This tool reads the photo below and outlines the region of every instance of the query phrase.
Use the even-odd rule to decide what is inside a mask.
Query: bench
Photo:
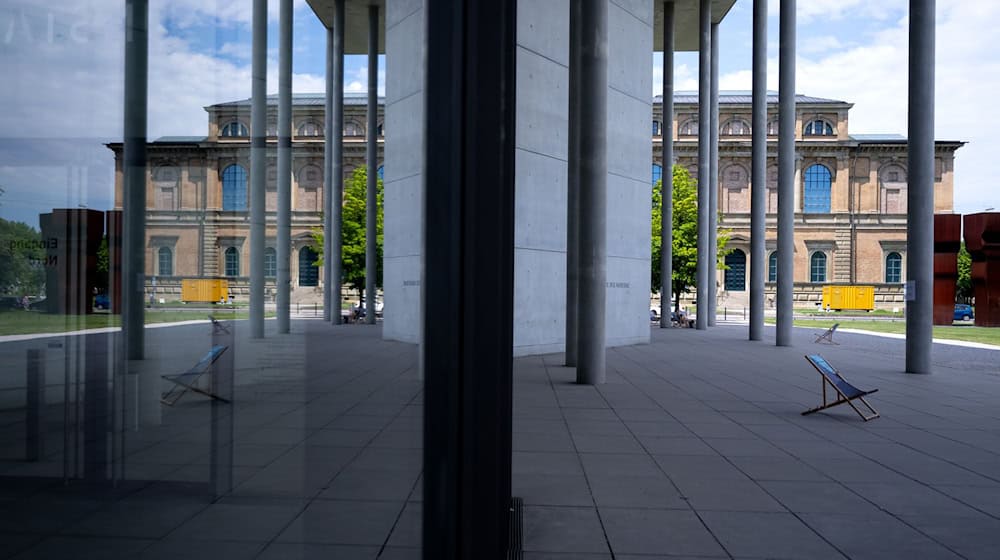
[[[833,340],[833,336],[839,326],[839,323],[836,323],[828,329],[822,333],[818,335],[814,343],[824,343],[828,344],[839,345],[840,344]]]
[[[823,405],[805,411],[801,415],[806,415],[835,406],[847,403],[865,422],[879,417],[879,413],[867,402],[864,397],[878,391],[878,389],[867,391],[861,390],[851,384],[825,359],[819,355],[808,355],[804,358],[821,374],[823,391]],[[828,401],[827,392],[828,385],[835,391],[838,397],[835,401]],[[860,401],[871,413],[867,415],[851,401]]]
[[[177,385],[172,388],[161,398],[161,403],[172,406],[188,391],[195,392],[226,403],[230,401],[197,386],[199,379],[210,370],[215,361],[227,350],[227,346],[217,345],[211,348],[196,364],[183,373],[163,375],[160,377]]]

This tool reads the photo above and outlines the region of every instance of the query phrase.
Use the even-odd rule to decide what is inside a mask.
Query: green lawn
[[[1000,328],[977,327],[972,325],[956,325],[952,326],[933,326],[933,338],[967,341],[1000,346]],[[841,328],[845,328],[884,333],[905,334],[906,328],[905,321],[845,320],[839,322]],[[834,319],[820,320],[794,320],[795,326],[823,329],[828,328],[839,321]],[[774,318],[766,318],[765,321],[772,324],[776,322]]]
[[[110,327],[117,327],[121,325],[120,316],[103,313],[97,313],[89,315],[57,315],[38,312],[13,310],[0,312],[0,335],[7,335],[63,332]],[[232,312],[228,310],[216,309],[211,310],[174,311],[147,311],[145,315],[145,324],[177,322],[195,320],[206,320],[210,314],[221,319],[245,319],[249,314],[245,311]],[[275,313],[269,312],[266,316],[273,317]]]

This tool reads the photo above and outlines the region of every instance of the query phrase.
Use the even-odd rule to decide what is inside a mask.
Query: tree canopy
[[[967,250],[964,242],[962,241],[958,255],[958,273],[956,289],[956,296],[961,300],[966,302],[970,301],[974,294],[971,279],[971,256]]]
[[[364,290],[366,278],[366,213],[367,171],[365,165],[354,169],[353,175],[345,183],[342,216],[342,258],[343,282],[357,290]],[[384,207],[383,180],[377,177],[377,221],[376,225],[377,237],[377,272],[376,285],[381,287],[383,280],[383,245]],[[322,228],[313,229],[314,242],[310,245],[318,256],[317,265],[321,266],[323,262],[324,242],[325,236]]]
[[[672,170],[673,176],[673,199],[672,286],[671,295],[677,297],[696,285],[697,259],[697,182],[684,166],[674,165]],[[661,204],[662,196],[662,179],[654,185],[652,195],[652,226],[651,230],[652,268],[651,288],[661,292],[663,285],[660,268],[661,258],[661,243],[660,232],[662,220]],[[725,248],[729,239],[729,231],[721,228],[717,232],[719,264],[727,252]]]
[[[23,222],[10,221],[0,218],[0,293],[8,295],[36,295],[42,291],[45,280],[45,273],[42,263],[46,253],[41,244],[41,234]]]

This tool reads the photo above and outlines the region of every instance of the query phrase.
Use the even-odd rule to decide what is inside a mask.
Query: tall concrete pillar
[[[583,0],[581,9],[582,46],[580,72],[580,113],[588,118],[580,126],[579,229],[580,267],[577,383],[604,384],[606,373],[605,323],[606,318],[607,218],[607,98],[608,76],[608,0]]]
[[[343,168],[343,144],[342,140],[343,122],[344,40],[344,20],[345,0],[335,0],[333,28],[327,28],[327,39],[325,121],[324,218],[324,257],[325,277],[324,304],[326,319],[336,325],[341,323],[342,232]]]
[[[148,24],[148,0],[126,0],[126,27],[124,85],[123,176],[123,211],[124,215],[122,315],[122,322],[125,339],[125,353],[128,360],[144,360],[144,301],[146,180],[147,150]]]
[[[711,264],[710,237],[710,193],[711,121],[711,0],[700,0],[699,15],[699,96],[698,195],[696,288],[697,292],[696,321],[696,329],[703,330],[707,329],[710,310],[708,301],[712,298],[709,286],[710,276],[715,267]]]
[[[277,131],[277,246],[276,305],[278,333],[290,333],[290,288],[291,228],[291,164],[292,152],[291,148],[292,106],[292,21],[293,13],[291,0],[280,0],[279,9],[279,71]]]
[[[794,262],[794,221],[795,135],[795,78],[796,0],[781,0],[780,7],[779,40],[779,127],[778,172],[777,292],[776,296],[777,312],[776,346],[790,346],[792,341]]]
[[[264,338],[264,265],[263,256],[265,244],[266,117],[267,15],[267,0],[254,0],[252,16],[251,123],[250,200],[250,329],[252,338]]]
[[[566,268],[567,274],[566,297],[566,321],[565,366],[576,367],[578,360],[579,272],[579,248],[580,138],[581,115],[580,110],[580,72],[582,45],[581,16],[582,4],[578,2],[571,2],[569,11],[568,138],[567,169],[567,247]]]
[[[754,0],[753,8],[752,117],[752,169],[751,192],[750,263],[750,311],[749,340],[761,341],[764,322],[764,289],[767,266],[765,247],[766,223],[766,197],[767,177],[766,173],[767,135],[767,0]]]
[[[719,89],[719,24],[714,22],[711,26],[711,126],[710,184],[709,234],[710,272],[708,285],[710,296],[708,303],[709,308],[708,319],[708,326],[716,326],[717,304],[718,260],[718,245],[717,241],[718,223],[719,169]]]
[[[365,317],[367,324],[375,324],[377,265],[377,171],[378,167],[377,152],[377,110],[378,94],[377,90],[378,72],[378,17],[379,7],[371,4],[368,11],[369,32],[368,37],[368,78],[367,121],[367,150],[366,154],[367,172],[366,207],[366,279],[365,296],[366,300]]]
[[[661,236],[661,282],[660,328],[666,328],[671,326],[672,276],[672,228],[673,224],[672,207],[673,185],[673,123],[674,103],[673,99],[674,79],[674,0],[664,0],[663,5],[664,18],[663,25],[663,50],[662,123],[661,127],[662,147]]]
[[[934,244],[933,234],[934,188],[935,47],[935,0],[910,0],[909,49],[908,142],[907,249],[906,320],[906,373],[931,373],[931,362],[933,311],[933,272]]]

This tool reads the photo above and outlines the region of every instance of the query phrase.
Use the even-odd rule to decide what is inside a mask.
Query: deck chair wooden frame
[[[215,361],[227,350],[227,346],[217,345],[211,348],[196,364],[183,373],[162,375],[162,378],[175,384],[161,399],[162,403],[172,407],[185,393],[189,391],[204,395],[212,399],[228,403],[231,401],[197,386],[197,382],[204,374],[209,372]]]
[[[831,365],[821,355],[805,355],[806,360],[821,374],[823,394],[823,405],[805,411],[801,415],[806,415],[842,404],[848,404],[865,422],[881,416],[864,397],[878,391],[878,389],[863,391],[852,385]],[[836,400],[832,402],[828,400],[827,385],[839,396]],[[859,401],[868,409],[869,415],[865,413],[855,405],[853,401]]]
[[[840,345],[833,340],[833,336],[839,326],[839,323],[836,323],[828,329],[822,333],[815,336],[817,337],[814,343],[823,343],[827,344]]]

